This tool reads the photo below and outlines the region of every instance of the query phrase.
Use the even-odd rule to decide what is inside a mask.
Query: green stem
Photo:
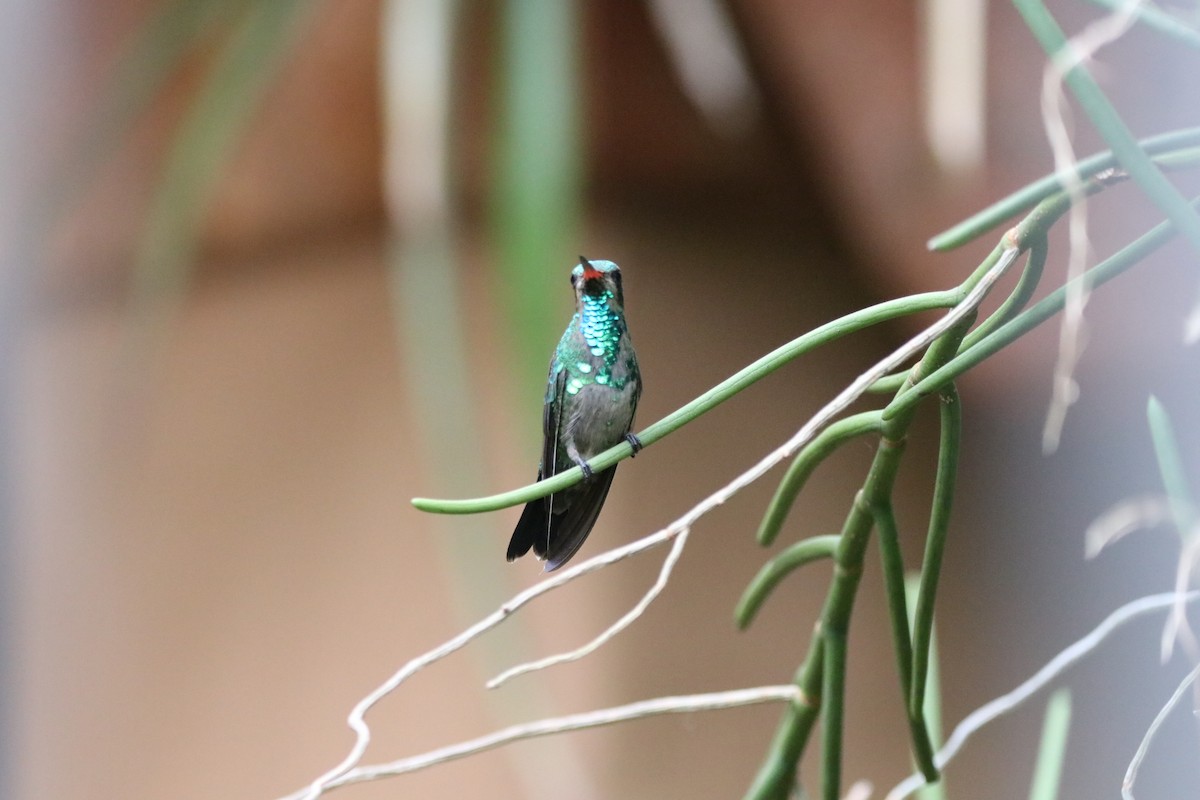
[[[1170,239],[1176,233],[1170,222],[1163,222],[1081,276],[1066,284],[986,337],[960,353],[952,360],[897,397],[883,412],[884,420],[909,411],[924,397],[939,391],[941,387],[983,361],[1062,310],[1069,289],[1076,281],[1083,282],[1088,291],[1109,281],[1131,268]]]
[[[808,538],[794,544],[764,565],[743,593],[735,611],[735,622],[740,630],[748,627],[767,598],[778,584],[789,574],[796,569],[816,560],[833,557],[840,539],[839,535],[827,535]]]
[[[847,642],[846,630],[835,631],[826,629],[823,633],[825,641],[823,694],[824,712],[822,748],[822,795],[825,800],[840,800],[845,677]]]
[[[859,491],[843,526],[837,551],[835,573],[808,656],[798,675],[798,684],[808,703],[799,707],[791,705],[785,713],[766,759],[746,795],[746,800],[786,800],[796,779],[796,769],[817,715],[823,705],[821,694],[827,682],[824,676],[825,662],[822,649],[830,646],[825,634],[832,630],[846,636],[857,587],[861,576],[863,556],[872,524],[871,510],[864,498],[869,488],[893,480],[903,446],[884,441],[880,445],[863,489]],[[843,676],[833,680],[845,681]]]
[[[788,706],[768,751],[768,757],[760,769],[746,795],[746,800],[787,800],[796,781],[797,760],[802,752],[821,708],[824,664],[823,654],[825,643],[820,627],[814,632],[808,655],[793,679],[801,691],[800,699]]]
[[[965,338],[963,348],[968,347],[977,342],[1012,318],[1025,306],[1036,289],[1043,273],[1048,251],[1047,239],[1044,235],[1033,239],[1030,245],[1030,255],[1017,285],[999,308]],[[908,374],[908,370],[883,377],[870,386],[868,391],[877,394],[894,394],[902,388]]]
[[[1087,178],[1112,168],[1119,162],[1112,151],[1105,151],[1081,160],[1071,167],[1037,180],[930,239],[928,248],[935,251],[947,251],[964,245],[993,229],[1008,219],[1033,207],[1048,197],[1064,191],[1072,177]],[[1157,154],[1200,144],[1200,127],[1174,131],[1142,140],[1139,146],[1148,153]]]
[[[810,331],[762,357],[674,412],[648,427],[638,434],[643,445],[649,446],[720,404],[797,357],[819,346],[852,333],[895,318],[924,311],[953,307],[961,298],[959,289],[914,295],[884,302],[852,313]],[[577,466],[548,479],[510,491],[486,497],[463,500],[414,498],[411,503],[418,509],[432,513],[466,514],[486,512],[521,504],[561,490],[581,481],[582,473]],[[597,473],[616,464],[633,453],[630,445],[623,442],[590,459],[589,464]]]
[[[925,700],[922,716],[922,729],[927,733],[931,749],[937,751],[942,740],[940,686],[937,655],[936,628],[930,638],[929,668],[925,682],[926,688]],[[918,800],[945,800],[946,796],[945,780],[943,775],[936,783],[927,783],[917,792]],[[905,592],[908,603],[908,608],[915,611],[919,591],[920,573],[909,573],[905,580]],[[910,633],[914,622],[913,615],[910,611],[909,623]],[[913,721],[910,714],[910,726]]]
[[[843,526],[836,554],[837,565],[821,616],[821,621],[808,655],[798,675],[798,685],[807,702],[790,706],[785,713],[763,764],[745,796],[745,800],[786,800],[795,781],[797,765],[822,703],[817,694],[822,688],[824,659],[820,651],[825,630],[847,637],[855,595],[861,575],[865,551],[877,509],[889,504],[905,443],[905,435],[914,415],[910,413],[893,419],[886,427],[863,485],[857,494]],[[916,383],[924,375],[933,371],[953,355],[974,318],[972,313],[932,343],[908,380]],[[976,270],[954,293],[964,295],[987,271],[981,268]],[[998,247],[983,265],[988,266],[1002,255]]]
[[[1200,218],[1177,189],[1166,177],[1142,148],[1117,111],[1082,64],[1075,64],[1063,75],[1063,80],[1095,127],[1110,147],[1117,160],[1153,203],[1179,230],[1196,252],[1200,254]],[[1040,0],[1012,0],[1044,51],[1053,59],[1062,59],[1071,53],[1071,48],[1062,30]]]
[[[893,506],[889,503],[876,508],[875,521],[878,531],[881,557],[898,674],[904,702],[908,706],[912,691],[912,643],[909,626],[903,563]],[[908,713],[908,717],[915,761],[928,782],[936,782],[940,777],[933,760],[933,748],[929,735],[919,717]]]
[[[840,446],[854,437],[881,430],[882,420],[879,410],[862,413],[837,421],[824,430],[798,453],[780,483],[765,513],[757,534],[757,541],[765,547],[773,543],[789,513],[795,499],[815,469]]]
[[[912,689],[908,702],[909,715],[928,738],[928,726],[924,718],[925,698],[933,629],[936,596],[955,489],[959,448],[961,437],[961,403],[956,388],[951,383],[940,394],[940,439],[934,491],[918,597],[913,624]],[[925,774],[928,781],[936,780]]]
[[[964,339],[963,347],[968,347],[985,337],[1011,319],[1025,307],[1035,291],[1043,273],[1048,253],[1048,242],[1044,235],[1034,240],[1030,248],[1026,266],[1021,275],[1015,288],[1001,306]]]

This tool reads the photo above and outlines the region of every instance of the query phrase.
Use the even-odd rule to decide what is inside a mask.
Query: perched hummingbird
[[[557,346],[551,360],[543,411],[543,454],[538,473],[538,481],[579,465],[585,477],[581,483],[527,504],[514,531],[506,554],[510,562],[532,549],[538,558],[546,560],[545,571],[558,569],[574,555],[591,531],[608,493],[616,467],[595,475],[586,460],[626,439],[637,453],[642,444],[630,430],[642,387],[637,360],[626,325],[621,277],[619,266],[609,261],[590,261],[582,256],[569,277],[575,293],[576,311]]]

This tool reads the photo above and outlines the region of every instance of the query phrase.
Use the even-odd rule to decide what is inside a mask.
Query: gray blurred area
[[[6,774],[13,798],[276,798],[300,788],[341,759],[353,741],[343,722],[352,705],[409,659],[444,641],[541,575],[532,561],[503,561],[517,508],[473,519],[424,515],[408,499],[495,492],[525,484],[536,470],[542,385],[515,381],[488,226],[489,144],[499,3],[462,3],[456,23],[451,164],[459,318],[441,320],[463,336],[476,441],[465,443],[480,485],[450,488],[437,482],[417,397],[446,391],[435,379],[413,387],[414,330],[399,323],[388,266],[379,2],[316,2],[238,142],[210,201],[190,285],[150,348],[129,359],[130,267],[163,160],[214,46],[195,48],[85,183],[52,203],[46,221],[22,204],[81,142],[121,49],[158,6],[150,0],[25,2],[6,37],[43,56],[4,79],[20,121],[5,158],[24,193],[5,198],[20,257],[6,257],[6,284],[24,297],[20,330],[5,326],[13,465],[4,541]],[[636,427],[655,421],[773,348],[836,316],[904,293],[949,288],[972,270],[1000,233],[948,255],[925,252],[925,239],[1051,169],[1038,109],[1043,56],[1008,3],[989,6],[984,158],[961,171],[938,167],[922,128],[921,18],[909,3],[760,1],[730,4],[726,20],[749,77],[732,124],[716,124],[688,90],[661,26],[642,2],[579,3],[584,181],[579,241],[553,263],[556,320],[571,314],[567,274],[578,252],[619,262],[646,386]],[[1053,321],[962,379],[965,445],[937,617],[947,727],[1023,679],[1127,599],[1172,588],[1179,540],[1166,526],[1128,537],[1091,562],[1083,559],[1086,526],[1118,500],[1160,490],[1144,411],[1154,393],[1172,416],[1190,475],[1200,476],[1197,348],[1181,344],[1182,323],[1200,292],[1195,255],[1177,241],[1091,298],[1079,387],[1057,454],[1040,452],[1058,332]],[[736,632],[731,611],[767,555],[753,540],[759,518],[782,472],[778,469],[697,524],[669,587],[644,617],[595,654],[488,693],[482,683],[502,667],[583,644],[638,601],[666,551],[647,553],[540,600],[503,628],[418,676],[373,711],[369,762],[396,759],[528,719],[651,698],[787,682],[803,657],[830,575],[828,564],[805,567],[774,595],[749,632]],[[644,721],[516,745],[388,781],[338,790],[339,798],[740,798],[774,733],[780,709],[766,706]],[[925,317],[866,332],[800,359],[622,466],[601,519],[577,561],[665,526],[792,434],[849,380],[916,330]],[[1063,798],[1113,797],[1141,735],[1188,668],[1183,657],[1159,664],[1160,616],[1131,625],[1068,676],[1074,707]],[[879,797],[909,772],[907,743],[876,550],[871,546],[850,638],[845,779],[870,779]],[[1103,56],[1104,85],[1139,135],[1195,123],[1194,105],[1177,101],[1195,57],[1136,30]],[[950,797],[993,800],[1027,795],[1045,697],[978,736],[946,773]],[[854,441],[815,474],[772,552],[803,536],[836,532],[872,457],[872,445]],[[1162,730],[1139,779],[1139,798],[1200,797],[1200,747],[1190,697]],[[932,407],[919,415],[896,492],[906,563],[919,566],[937,444]],[[1160,219],[1133,187],[1120,187],[1090,204],[1093,252],[1103,258]],[[1066,231],[1058,232],[1043,282],[1055,287],[1066,271]],[[1082,3],[1051,3],[1068,29],[1095,15]],[[1074,125],[1081,154],[1101,146],[1081,114]],[[801,774],[815,792],[817,741]]]

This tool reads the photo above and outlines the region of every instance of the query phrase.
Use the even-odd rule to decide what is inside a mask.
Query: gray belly
[[[573,443],[580,456],[587,459],[617,444],[630,429],[636,404],[638,385],[636,381],[629,381],[621,391],[598,383],[585,386],[573,397],[571,414],[567,422],[563,437],[566,442]]]

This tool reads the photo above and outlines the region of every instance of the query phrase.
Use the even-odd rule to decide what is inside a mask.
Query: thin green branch
[[[906,704],[911,694],[912,641],[909,632],[908,613],[904,587],[904,569],[895,514],[891,503],[884,503],[875,509],[874,514],[878,534],[886,594],[897,660],[897,671],[902,687]]]
[[[1146,3],[1141,3],[1132,9],[1135,20],[1147,28],[1193,48],[1200,49],[1200,32],[1174,16]],[[1115,11],[1122,10],[1127,4],[1126,0],[1086,0],[1093,5]]]
[[[872,515],[863,498],[867,490],[865,486],[857,495],[843,526],[836,554],[835,574],[808,655],[795,678],[807,703],[791,705],[785,712],[767,756],[746,796],[746,800],[787,800],[795,783],[798,763],[818,714],[825,705],[822,696],[826,683],[824,650],[829,644],[826,633],[831,630],[846,633],[856,591],[862,571],[862,560],[872,523]],[[866,483],[875,485],[894,476],[901,448],[892,447],[887,441],[881,443]]]
[[[776,538],[792,507],[797,496],[815,469],[839,447],[855,437],[882,430],[882,418],[879,411],[870,411],[851,416],[833,423],[801,450],[787,470],[766,510],[757,534],[757,541],[764,546],[769,546]]]
[[[836,319],[802,335],[762,357],[711,389],[637,434],[643,445],[649,446],[720,404],[797,357],[829,342],[888,320],[918,312],[953,307],[963,298],[958,289],[925,293],[883,302]],[[418,509],[433,513],[466,514],[486,512],[525,503],[574,485],[582,478],[581,469],[574,467],[548,479],[510,491],[486,497],[463,500],[414,498],[411,503]],[[589,464],[597,473],[616,464],[633,453],[630,445],[623,442],[589,460]]]
[[[873,462],[844,522],[835,558],[837,566],[822,612],[821,621],[808,655],[797,677],[802,694],[811,700],[805,705],[792,705],[785,713],[764,762],[746,795],[746,800],[786,800],[794,783],[797,765],[818,712],[824,707],[829,714],[828,704],[812,699],[826,681],[823,675],[825,661],[820,648],[828,645],[824,638],[826,631],[847,637],[854,600],[861,575],[865,550],[875,519],[875,511],[889,502],[905,443],[904,435],[912,420],[912,413],[890,421],[880,440]],[[971,311],[931,343],[909,380],[915,382],[953,356],[975,316]],[[957,291],[964,292],[972,289],[1004,259],[1011,265],[1016,250],[997,248]]]
[[[876,507],[874,515],[878,532],[882,565],[899,680],[907,712],[912,694],[912,668],[913,658],[902,554],[900,549],[898,531],[891,502]],[[929,782],[937,782],[939,775],[933,761],[933,747],[929,734],[918,714],[907,713],[915,763]]]
[[[936,595],[956,483],[958,454],[961,437],[961,401],[953,384],[949,384],[940,394],[940,439],[934,491],[919,591],[913,625],[912,693],[909,698],[909,714],[918,723],[921,730],[927,729],[924,718],[926,684],[931,646]]]
[[[1030,248],[1026,266],[1012,292],[1000,307],[965,338],[962,347],[968,347],[984,338],[1017,315],[1027,304],[1035,291],[1043,273],[1048,253],[1048,239],[1043,235],[1035,239]]]
[[[908,371],[903,371],[892,374],[878,380],[869,387],[868,392],[874,394],[889,394],[893,395],[903,387],[908,376]]]
[[[940,681],[939,677],[936,636],[936,629],[930,636],[929,657],[929,666],[926,681],[926,691],[923,712],[923,729],[927,732],[931,745],[936,749],[942,741],[942,723]],[[915,609],[919,591],[920,573],[909,573],[905,579],[905,591],[910,611],[909,623],[910,631],[914,623]],[[935,783],[927,783],[918,791],[919,800],[946,800],[946,784],[944,775]]]
[[[840,800],[845,678],[847,647],[846,630],[827,630],[823,631],[824,643],[824,672],[823,699],[824,713],[822,733],[822,797],[826,800]]]
[[[735,610],[735,621],[739,629],[746,629],[750,624],[767,598],[778,584],[789,574],[796,569],[817,560],[833,557],[840,539],[839,535],[825,535],[808,538],[794,544],[764,565],[745,590]]]
[[[1037,180],[929,240],[928,249],[936,251],[947,251],[964,245],[1002,224],[1011,217],[1028,210],[1052,195],[1063,192],[1071,178],[1087,179],[1112,168],[1119,163],[1112,151],[1105,151],[1086,158],[1068,168]],[[1156,155],[1200,144],[1200,128],[1190,128],[1170,132],[1142,140],[1139,145],[1147,153]]]
[[[1048,251],[1047,238],[1043,235],[1033,238],[1029,248],[1030,254],[1016,286],[999,308],[965,338],[963,347],[968,347],[983,338],[1017,314],[1025,306],[1036,289],[1043,273]],[[885,377],[874,383],[867,391],[877,394],[894,394],[902,388],[910,370],[906,370]]]
[[[952,360],[897,397],[883,412],[884,420],[910,410],[924,397],[939,391],[940,387],[953,380],[1061,311],[1072,281],[1059,288],[979,342],[961,352]],[[1131,268],[1165,243],[1176,233],[1171,222],[1163,222],[1075,280],[1084,282],[1088,291],[1109,281]]]
[[[794,702],[786,709],[784,717],[788,724],[780,724],[768,752],[774,754],[801,753],[822,706],[821,694],[824,668],[824,638],[819,628],[813,634],[809,652],[793,679],[801,692],[800,699]],[[758,800],[787,800],[796,781],[797,764],[783,757],[771,756],[764,762],[745,798]]]
[[[1065,70],[1063,80],[1130,177],[1141,187],[1151,201],[1179,230],[1196,252],[1200,254],[1200,218],[1181,193],[1166,177],[1142,148],[1117,111],[1083,65],[1072,61],[1069,69]],[[1048,57],[1060,62],[1073,54],[1073,47],[1041,0],[1012,0]]]
[[[1060,792],[1061,777],[1071,717],[1071,695],[1069,689],[1059,689],[1052,694],[1047,705],[1029,800],[1056,800]]]

